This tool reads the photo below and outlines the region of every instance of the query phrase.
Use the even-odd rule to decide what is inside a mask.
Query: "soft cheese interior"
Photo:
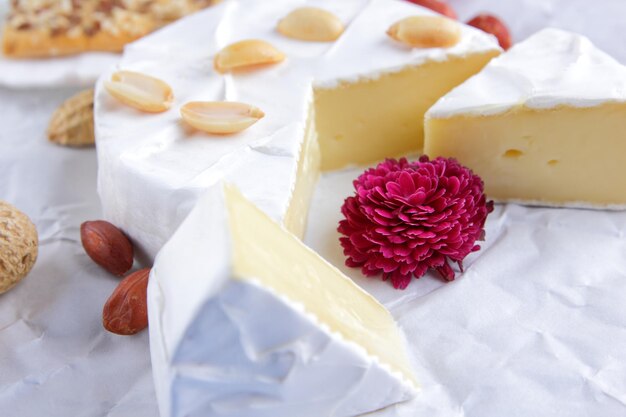
[[[484,179],[487,195],[498,200],[547,205],[614,208],[626,206],[626,182],[621,180],[625,175],[623,156],[626,151],[626,68],[605,53],[597,49],[585,37],[555,29],[546,29],[532,36],[486,66],[484,70],[442,98],[427,112],[425,153],[433,157],[441,155],[454,157],[477,172]]]
[[[432,14],[429,10],[417,8],[412,5],[383,0],[372,2],[359,13],[346,32],[336,41],[336,45],[324,55],[319,68],[315,74],[315,94],[316,120],[322,154],[322,170],[332,170],[355,164],[370,164],[383,158],[399,156],[422,151],[423,145],[423,122],[425,112],[443,95],[482,69],[489,60],[501,52],[490,37],[469,27],[463,27],[463,36],[458,44],[450,48],[412,48],[389,39],[385,34],[391,24],[408,16],[419,14]]]
[[[201,200],[157,257],[149,283],[150,332],[154,373],[161,410],[164,416],[202,415],[207,416],[351,416],[375,410],[412,397],[416,387],[403,340],[393,318],[382,305],[244,198],[236,188],[217,183]]]
[[[625,174],[622,156],[626,154],[626,142],[624,135],[626,128],[626,104],[607,104],[589,109],[563,107],[547,110],[519,108],[500,115],[483,116],[478,124],[474,118],[459,116],[444,120],[434,119],[429,124],[428,133],[434,140],[427,146],[428,155],[451,155],[476,171],[484,179],[488,195],[502,201],[516,201],[550,205],[591,206],[605,207],[626,205],[626,182],[622,180]]]
[[[141,255],[152,259],[212,181],[219,177],[237,185],[245,195],[273,218],[281,222],[297,235],[303,235],[308,205],[320,168],[331,169],[374,161],[421,149],[423,113],[439,96],[477,71],[500,50],[493,38],[475,29],[463,26],[461,42],[452,48],[410,49],[390,39],[385,33],[389,26],[405,16],[433,13],[404,1],[386,0],[307,1],[283,0],[260,3],[250,0],[230,0],[174,24],[127,47],[120,68],[139,71],[161,78],[172,86],[176,99],[172,110],[161,114],[143,114],[119,104],[98,85],[96,96],[96,132],[99,168],[99,189],[105,217],[120,227],[133,238]],[[191,100],[225,100],[246,102],[262,109],[267,116],[250,129],[236,135],[217,137],[193,131],[180,121],[179,107]],[[275,32],[276,22],[293,8],[306,5],[320,7],[335,13],[346,25],[346,32],[334,43],[305,42],[287,38]],[[232,42],[252,38],[265,39],[289,57],[281,64],[255,71],[222,75],[213,70],[212,59],[216,52]]]

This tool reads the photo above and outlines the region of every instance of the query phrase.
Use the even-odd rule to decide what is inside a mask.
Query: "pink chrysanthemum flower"
[[[447,261],[456,262],[462,270],[462,261],[469,253],[481,249],[475,242],[483,238],[486,217],[493,209],[493,201],[486,201],[482,179],[453,159],[439,158],[430,161],[427,156],[422,156],[419,161],[411,162],[404,158],[387,160],[361,174],[354,182],[356,193],[345,200],[342,210],[345,219],[340,221],[338,231],[343,235],[340,239],[348,267],[360,267],[366,276],[373,276],[381,273],[384,280],[390,280],[395,288],[406,289],[412,276],[419,278],[432,268],[448,281],[454,280],[455,273]]]

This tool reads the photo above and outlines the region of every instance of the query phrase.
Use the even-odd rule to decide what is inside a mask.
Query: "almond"
[[[35,226],[28,216],[12,205],[0,200],[0,294],[9,290],[13,287],[29,273],[36,261],[38,254],[38,235]]]
[[[278,32],[287,37],[300,40],[311,41],[330,42],[336,40],[344,32],[344,26],[340,19],[330,12],[319,8],[311,7],[304,7],[293,10],[278,23],[277,28]]]
[[[455,46],[460,40],[462,34],[458,23],[442,16],[430,16],[420,15],[408,17],[397,22],[390,27],[387,33],[390,37],[396,40],[412,47],[429,48],[440,47],[442,48]]]
[[[250,39],[237,42],[229,45],[218,52],[214,58],[214,66],[216,70],[221,73],[232,71],[247,69],[251,69],[256,67],[274,64],[281,62],[285,59],[285,55],[269,43],[265,41],[256,39]]]
[[[173,101],[173,93],[171,87],[166,83],[160,79],[136,72],[128,71],[120,71],[113,73],[110,81],[104,81],[104,88],[114,97],[121,102],[136,109],[147,112],[163,112],[170,108]]]
[[[129,275],[122,280],[116,288],[103,307],[103,325],[105,329],[113,333],[121,335],[130,335],[135,334],[144,329],[148,326],[147,300],[147,287],[151,268],[145,268]]]
[[[66,146],[93,146],[95,142],[93,109],[94,103],[94,93],[93,89],[88,89],[73,96],[61,104],[54,113],[51,119],[47,130],[48,138],[51,142]]]
[[[512,44],[510,32],[509,30],[502,20],[495,16],[487,14],[480,14],[466,23],[469,25],[475,27],[487,33],[494,35],[497,39],[500,45],[504,50],[508,50]]]
[[[235,102],[190,102],[181,107],[181,115],[186,122],[197,129],[208,133],[217,134],[230,134],[242,131],[264,117],[264,112],[253,106],[247,104]]]
[[[82,244],[86,252],[93,261],[114,275],[121,276],[132,268],[134,252],[132,244],[122,231],[107,221],[98,220],[84,222],[81,226],[80,231]]]
[[[457,19],[457,15],[453,8],[443,0],[407,0],[412,3],[427,8],[443,15],[452,19]]]

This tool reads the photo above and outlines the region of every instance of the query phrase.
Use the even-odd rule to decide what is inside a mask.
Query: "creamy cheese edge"
[[[560,106],[591,107],[610,102],[626,102],[626,68],[613,58],[593,45],[589,39],[583,36],[562,30],[549,28],[540,31],[512,47],[509,51],[494,59],[479,73],[443,97],[427,112],[426,117],[435,119],[463,115],[493,115],[503,113],[520,106],[537,109],[547,109]]]
[[[410,49],[388,38],[385,32],[392,23],[407,16],[433,12],[403,1],[389,0],[315,0],[278,0],[260,3],[253,0],[230,0],[179,21],[127,47],[123,59],[118,67],[103,75],[97,85],[95,110],[99,171],[99,189],[105,217],[128,232],[138,244],[139,251],[151,260],[191,209],[203,191],[214,178],[224,178],[240,187],[244,194],[276,220],[282,221],[289,204],[312,96],[312,86],[331,88],[339,83],[369,79],[428,61],[438,61],[470,54],[499,50],[494,38],[472,28],[462,26],[463,40],[453,48]],[[267,116],[247,131],[226,137],[215,137],[193,131],[180,121],[179,108],[190,100],[227,100],[247,102],[262,109]],[[119,104],[102,87],[102,82],[118,69],[141,71],[160,78],[172,85],[176,100],[171,110],[160,114],[145,114]],[[317,6],[333,12],[346,23],[346,31],[338,41],[330,43],[305,42],[286,38],[275,31],[276,22],[290,10],[301,6]],[[266,40],[287,54],[287,60],[281,64],[244,74],[216,74],[211,59],[223,46],[246,38],[258,38]]]

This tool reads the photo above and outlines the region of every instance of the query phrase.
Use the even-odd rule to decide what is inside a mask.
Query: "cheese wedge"
[[[217,183],[202,198],[157,257],[149,282],[149,312],[152,365],[162,417],[192,415],[232,417],[353,416],[375,410],[414,397],[417,388],[402,336],[390,313],[372,297],[243,197],[235,187]]]
[[[425,123],[426,136],[424,152],[432,157],[440,156],[455,157],[482,177],[489,197],[499,200],[541,205],[604,208],[621,208],[626,206],[626,166],[623,161],[626,145],[626,68],[605,53],[597,49],[585,37],[555,29],[546,29],[534,35],[491,62],[478,74],[443,97],[427,112]]]
[[[138,254],[151,261],[210,183],[217,177],[236,184],[248,198],[298,236],[303,236],[309,201],[320,169],[335,169],[354,164],[368,164],[384,158],[422,150],[423,113],[443,94],[475,73],[501,51],[494,38],[478,30],[460,24],[461,41],[451,48],[410,48],[390,38],[385,32],[396,21],[411,15],[433,15],[431,11],[403,1],[387,0],[319,0],[314,5],[334,13],[347,27],[343,34],[336,42],[307,42],[283,36],[276,29],[277,22],[292,10],[303,5],[299,0],[280,0],[260,3],[250,0],[232,0],[180,21],[128,47],[118,69],[140,72],[162,79],[173,88],[175,101],[170,111],[159,114],[142,114],[117,102],[101,87],[114,70],[103,75],[96,90],[95,112],[99,173],[99,191],[105,217],[123,229],[135,241]],[[243,102],[260,108],[266,116],[247,130],[228,136],[212,136],[192,129],[180,121],[179,108],[188,101],[218,101],[222,100]],[[220,74],[213,68],[212,59],[223,47],[243,39],[262,39],[287,56],[283,62],[253,70]]]

